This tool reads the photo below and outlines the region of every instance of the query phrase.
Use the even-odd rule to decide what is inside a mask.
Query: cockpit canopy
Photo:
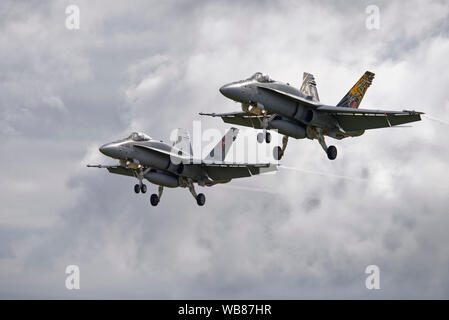
[[[274,82],[275,81],[271,79],[268,74],[262,74],[261,72],[257,72],[248,79],[253,80],[255,80],[262,83]]]
[[[137,132],[133,132],[128,138],[128,139],[132,139],[134,141],[149,141],[151,138],[147,135],[145,133]]]

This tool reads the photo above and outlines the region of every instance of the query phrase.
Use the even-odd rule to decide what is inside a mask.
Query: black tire
[[[264,134],[261,132],[257,134],[257,140],[259,143],[263,143],[263,142],[265,138],[264,139]]]
[[[134,190],[137,195],[140,191],[140,186],[141,185],[137,184],[134,186]]]
[[[329,146],[327,150],[327,155],[330,160],[332,160],[336,159],[337,155],[337,148],[334,146]]]
[[[204,194],[203,193],[199,193],[196,198],[197,202],[197,203],[199,206],[203,206],[205,204],[206,198]]]
[[[147,186],[144,184],[143,183],[140,187],[140,191],[143,193],[146,193],[147,189]]]
[[[152,194],[150,197],[150,202],[152,206],[157,206],[159,202],[159,198],[157,194]]]
[[[273,148],[273,155],[274,159],[278,161],[279,160],[281,160],[283,155],[282,152],[282,148],[279,146],[277,146]]]
[[[265,141],[268,145],[271,141],[271,133],[267,131],[265,137]]]

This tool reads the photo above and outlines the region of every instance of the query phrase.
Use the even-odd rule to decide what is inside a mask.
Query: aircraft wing
[[[87,167],[104,168],[105,168],[111,173],[112,173],[129,176],[134,176],[132,169],[123,167],[119,165],[89,165],[88,163]]]
[[[226,181],[237,178],[248,177],[255,175],[277,171],[277,165],[268,163],[263,164],[237,163],[224,163],[204,162],[202,163],[206,170],[208,175],[212,180],[217,181]]]
[[[221,113],[198,113],[201,115],[216,117],[221,117],[224,122],[227,123],[239,125],[253,128],[258,129],[262,129],[262,125],[261,120],[263,119],[263,115],[255,115],[251,113],[240,111],[241,112]]]
[[[277,166],[271,163],[244,163],[224,162],[218,162],[205,160],[201,160],[201,164],[205,166],[224,167],[250,167],[267,168],[275,166]]]
[[[405,110],[401,111],[381,110],[358,109],[352,108],[328,106],[320,106],[315,110],[332,115],[336,118],[341,128],[346,131],[354,131],[371,129],[389,127],[403,124],[416,121],[420,121],[422,112]]]

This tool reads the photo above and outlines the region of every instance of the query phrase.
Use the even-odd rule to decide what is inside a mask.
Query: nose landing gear
[[[147,189],[147,186],[146,185],[142,183],[143,184],[136,184],[134,187],[134,191],[137,195],[139,192],[146,193]]]
[[[147,186],[142,182],[144,177],[144,174],[148,171],[146,170],[144,171],[141,165],[138,165],[138,172],[137,172],[133,170],[133,173],[135,177],[139,180],[139,183],[134,186],[134,191],[137,195],[140,191],[142,193],[146,193],[147,189]]]
[[[265,132],[261,132],[257,134],[257,140],[259,143],[263,143],[265,141],[268,145],[271,141],[271,133],[265,130],[263,131]]]

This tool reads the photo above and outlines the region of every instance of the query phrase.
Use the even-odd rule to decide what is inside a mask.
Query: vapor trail
[[[426,115],[422,115],[426,118],[432,121],[434,121],[444,125],[449,126],[449,123],[445,121],[441,120],[437,118],[432,117],[425,114]]]
[[[345,179],[349,180],[358,181],[368,182],[368,179],[352,177],[348,176],[335,174],[323,172],[309,170],[286,166],[281,165],[279,168],[283,169],[296,171],[306,173],[320,175],[329,177]]]
[[[282,194],[281,192],[277,192],[277,191],[266,188],[250,187],[234,185],[230,184],[232,185],[224,185],[220,187],[222,187],[230,189],[234,189],[241,190],[266,193],[275,194]]]

